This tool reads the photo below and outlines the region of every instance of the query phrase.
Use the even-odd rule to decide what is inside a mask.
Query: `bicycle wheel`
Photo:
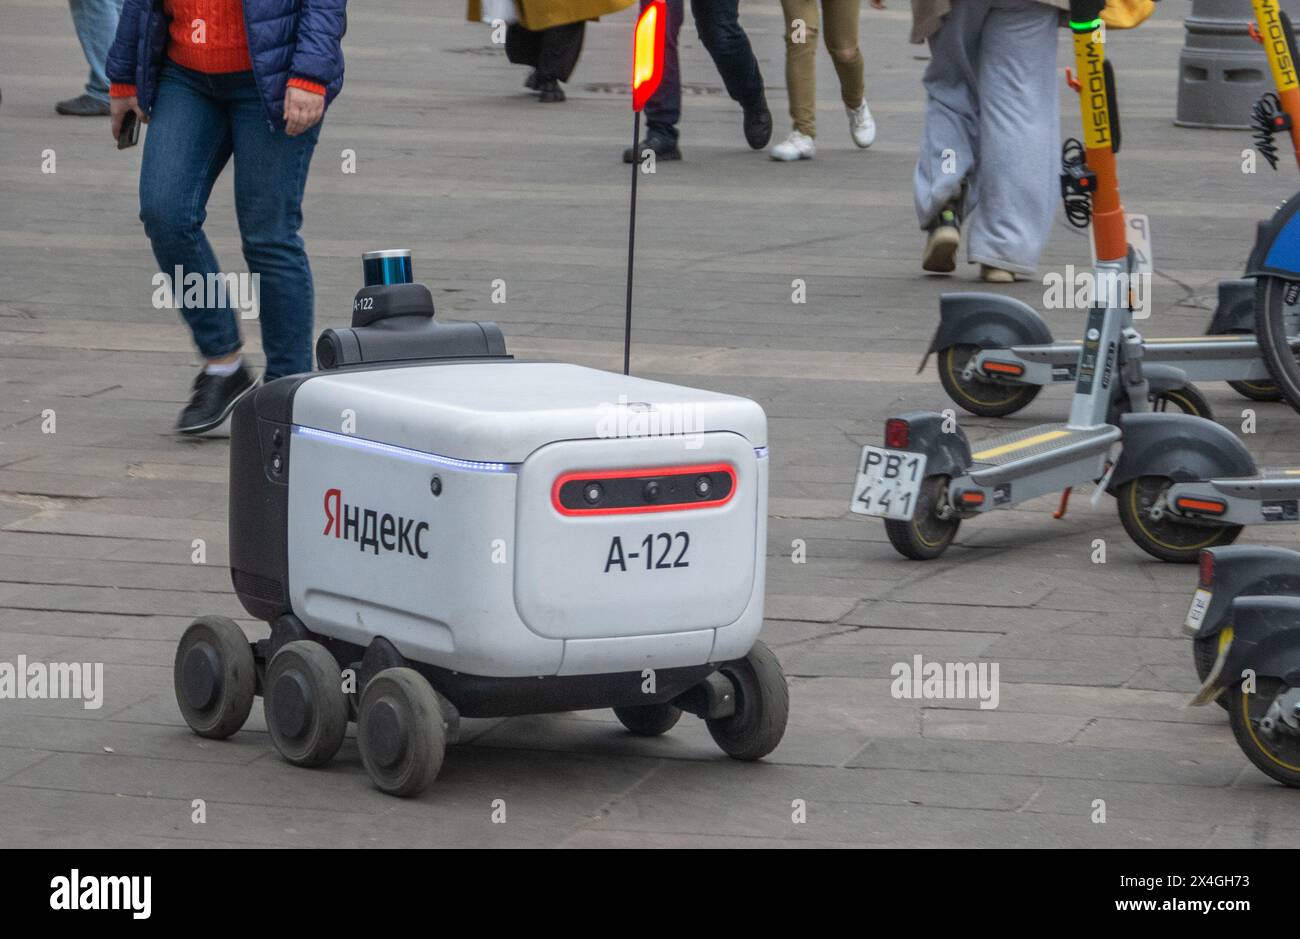
[[[1296,410],[1300,413],[1300,363],[1290,341],[1300,335],[1300,282],[1269,275],[1257,277],[1255,305],[1256,315],[1256,333],[1261,352],[1271,377],[1284,398]]]

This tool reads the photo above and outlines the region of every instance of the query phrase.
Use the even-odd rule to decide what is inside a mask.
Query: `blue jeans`
[[[207,201],[216,180],[233,154],[235,205],[244,256],[249,273],[258,275],[261,330],[268,379],[311,370],[314,295],[311,271],[299,230],[302,223],[301,204],[311,157],[319,135],[320,123],[296,137],[270,126],[251,72],[204,74],[169,62],[164,66],[145,139],[140,181],[140,215],[161,271],[170,276],[179,264],[184,273],[221,274],[219,263],[203,230]],[[242,347],[238,320],[232,307],[199,305],[181,309],[200,353],[208,360],[228,355]],[[181,284],[172,284],[176,297],[182,296]]]
[[[758,106],[765,101],[764,85],[759,66],[747,36],[739,22],[739,0],[691,0],[691,7],[700,40],[713,59],[730,97],[747,110]],[[668,18],[665,43],[664,74],[660,87],[646,104],[645,112],[649,131],[652,135],[676,142],[678,138],[677,124],[681,114],[681,79],[678,50],[678,36],[684,17],[684,0],[667,0]]]
[[[109,83],[105,73],[107,54],[114,40],[124,0],[69,0],[70,10],[78,38],[89,66],[89,74],[85,89],[86,94],[100,101],[107,103],[109,99]]]

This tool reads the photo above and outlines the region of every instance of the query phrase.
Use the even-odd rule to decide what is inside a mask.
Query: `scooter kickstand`
[[[1073,487],[1067,487],[1063,490],[1058,508],[1052,515],[1053,519],[1059,520],[1065,516],[1067,512],[1069,499],[1072,492]]]

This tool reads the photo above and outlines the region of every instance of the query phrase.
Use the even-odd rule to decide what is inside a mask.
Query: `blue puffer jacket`
[[[283,102],[289,78],[303,78],[327,87],[326,105],[341,91],[344,69],[341,41],[346,29],[346,0],[242,0],[253,73],[270,122],[276,128],[283,126]],[[168,40],[169,18],[163,10],[163,0],[125,0],[116,37],[108,56],[106,72],[111,83],[136,85],[139,105],[147,115],[152,109]]]

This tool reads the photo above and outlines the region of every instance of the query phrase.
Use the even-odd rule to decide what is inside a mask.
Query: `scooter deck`
[[[1172,365],[1184,371],[1189,379],[1195,381],[1242,380],[1267,380],[1268,374],[1255,336],[1239,334],[1190,337],[1143,338],[1143,361],[1148,364]],[[1044,345],[1019,345],[1009,347],[1008,352],[1031,367],[1052,368],[1051,383],[1061,383],[1074,380],[1077,361],[1081,346],[1080,340],[1063,340]],[[1292,338],[1292,348],[1300,349],[1300,338]],[[1047,374],[1039,374],[1033,381],[1046,382]],[[990,352],[996,358],[996,350]]]
[[[1268,468],[1260,470],[1256,476],[1215,479],[1209,481],[1214,489],[1226,495],[1249,499],[1267,499],[1300,498],[1300,468]]]
[[[1075,462],[1095,459],[1120,438],[1120,428],[1111,425],[1089,428],[1075,428],[1063,423],[1050,423],[1038,425],[979,442],[974,448],[968,473],[974,482],[982,486],[989,486]]]
[[[1003,466],[1022,460],[1027,460],[1068,449],[1089,448],[1095,443],[1110,442],[1119,438],[1118,428],[1107,425],[1090,429],[1072,428],[1062,423],[1048,423],[1027,428],[980,442],[972,454],[972,470],[985,466]]]

